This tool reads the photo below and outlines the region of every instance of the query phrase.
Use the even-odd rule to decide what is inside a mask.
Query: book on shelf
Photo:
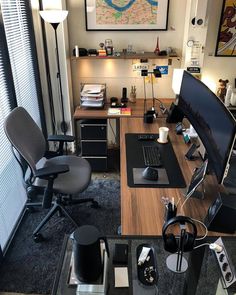
[[[108,111],[108,115],[117,115],[122,116],[122,115],[126,116],[130,116],[131,114],[131,108],[129,107],[127,108],[109,108]]]

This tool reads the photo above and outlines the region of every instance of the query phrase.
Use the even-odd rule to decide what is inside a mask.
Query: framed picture
[[[215,55],[218,56],[236,56],[236,0],[224,0],[222,9],[220,25],[218,35],[216,47],[216,51]]]
[[[156,30],[167,30],[168,14],[169,4],[169,0],[125,0],[121,1],[115,0],[85,0],[86,31],[91,31],[97,30],[102,31],[123,31],[125,30],[130,31],[137,30],[141,31]]]

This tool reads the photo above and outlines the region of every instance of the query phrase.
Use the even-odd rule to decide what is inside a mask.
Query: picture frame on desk
[[[89,31],[132,31],[136,30],[140,31],[159,30],[167,30],[168,15],[169,5],[169,0],[147,0],[140,3],[140,1],[135,1],[131,0],[127,1],[122,5],[118,5],[111,0],[93,0],[91,1],[85,0],[85,8],[86,30]],[[138,13],[138,11],[142,11],[142,13]]]

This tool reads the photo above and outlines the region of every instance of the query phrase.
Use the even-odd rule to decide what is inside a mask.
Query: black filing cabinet
[[[81,156],[89,161],[91,165],[93,171],[107,171],[107,119],[89,119],[87,120],[80,120],[80,134]]]

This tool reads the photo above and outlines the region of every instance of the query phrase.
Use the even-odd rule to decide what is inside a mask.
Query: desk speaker
[[[208,211],[207,215],[204,222],[208,229],[208,230],[226,233],[234,233],[236,229],[236,195],[229,195],[221,193],[220,192],[217,198],[209,208]]]
[[[183,113],[178,106],[173,103],[172,103],[168,112],[168,117],[167,115],[166,122],[169,123],[175,123],[182,122],[183,118],[184,118],[184,114]]]

